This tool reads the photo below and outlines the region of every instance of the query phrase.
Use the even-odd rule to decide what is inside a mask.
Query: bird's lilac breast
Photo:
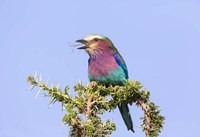
[[[108,85],[106,84],[119,85],[124,85],[126,82],[126,76],[123,69],[118,63],[115,58],[112,51],[108,49],[107,50],[103,49],[105,50],[99,54],[95,54],[92,56],[91,56],[89,60],[88,75],[90,81],[96,81]]]
[[[95,58],[90,60],[90,62],[88,70],[91,76],[95,78],[96,77],[101,77],[107,75],[111,72],[117,69],[118,69],[119,66],[118,65],[113,57],[111,57],[107,59],[99,59]]]

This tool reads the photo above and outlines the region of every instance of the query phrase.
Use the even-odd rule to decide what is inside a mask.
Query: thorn
[[[62,102],[62,111],[65,110],[64,104]]]
[[[59,82],[56,87],[58,90],[59,86]]]
[[[80,80],[78,80],[78,83],[82,85],[82,81]]]
[[[33,89],[35,86],[36,85],[32,85],[28,88],[31,90],[33,90]]]
[[[49,79],[48,77],[46,84],[47,86],[49,83]]]
[[[56,101],[56,99],[52,97],[50,100],[49,104],[49,108],[51,108]]]
[[[40,81],[42,81],[42,74],[40,74],[39,82]]]
[[[37,72],[36,70],[34,77],[36,80],[37,76]]]
[[[38,82],[38,78],[36,76],[35,81]]]
[[[41,88],[40,88],[37,93],[35,97],[36,100],[42,90]]]
[[[51,97],[49,103],[49,107],[50,109],[50,105],[53,100],[53,97]]]

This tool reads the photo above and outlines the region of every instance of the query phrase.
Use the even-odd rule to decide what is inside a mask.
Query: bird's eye
[[[98,38],[96,38],[92,39],[96,42],[98,41]]]

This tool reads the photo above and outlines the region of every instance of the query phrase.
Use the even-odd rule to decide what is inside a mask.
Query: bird
[[[104,85],[121,86],[127,85],[126,84],[128,77],[128,72],[126,64],[123,58],[117,49],[109,38],[105,36],[97,34],[91,34],[82,39],[76,40],[76,42],[84,46],[82,46],[77,49],[82,49],[86,51],[87,52],[89,56],[88,65],[88,77],[90,82],[94,81],[100,83]],[[135,132],[133,128],[133,124],[132,120],[128,106],[128,103],[125,101],[118,105],[121,115],[128,130],[130,130],[133,132]]]

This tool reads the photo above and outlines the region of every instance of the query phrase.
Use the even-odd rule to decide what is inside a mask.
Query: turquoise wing
[[[127,67],[124,60],[120,54],[118,53],[117,52],[114,56],[115,60],[117,63],[123,70],[125,74],[125,78],[128,79],[128,72]]]

